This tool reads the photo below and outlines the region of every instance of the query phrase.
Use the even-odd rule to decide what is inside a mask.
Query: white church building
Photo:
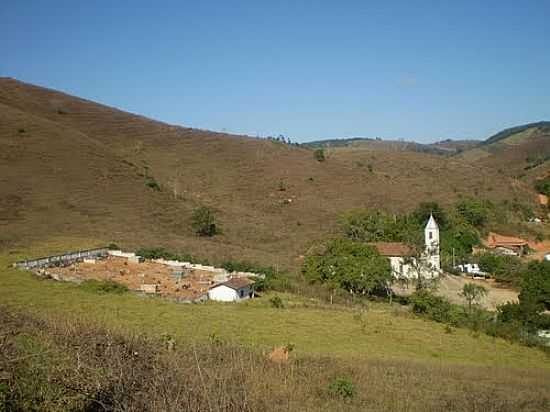
[[[420,258],[422,262],[417,262],[413,252],[409,246],[400,242],[380,242],[370,243],[375,246],[380,254],[389,258],[393,275],[397,278],[406,279],[413,279],[418,278],[418,270],[423,278],[430,279],[437,277],[441,273],[440,254],[440,241],[439,228],[433,216],[431,215],[424,229],[424,250]]]

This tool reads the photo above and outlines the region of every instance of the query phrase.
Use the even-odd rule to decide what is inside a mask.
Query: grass
[[[419,361],[507,366],[521,368],[531,367],[550,368],[550,359],[540,351],[485,336],[474,337],[469,331],[459,329],[449,334],[443,325],[419,319],[386,304],[375,304],[359,318],[357,309],[336,305],[332,307],[313,300],[286,294],[279,294],[286,305],[283,309],[273,308],[269,301],[271,295],[239,304],[179,304],[158,298],[145,298],[132,294],[97,294],[72,284],[40,279],[29,273],[8,267],[14,256],[2,255],[0,259],[0,302],[13,308],[24,310],[44,318],[67,318],[104,325],[133,333],[143,332],[151,336],[172,335],[188,343],[206,342],[214,336],[226,342],[264,349],[289,343],[296,345],[296,353],[300,355],[317,355],[344,358],[393,359],[413,359]]]
[[[261,354],[242,346],[220,343],[191,345],[172,340],[175,344],[141,335],[121,333],[68,320],[46,321],[0,306],[0,369],[3,375],[0,390],[0,410],[39,410],[44,411],[87,410],[240,411],[398,411],[536,411],[547,410],[550,403],[548,371],[422,364],[409,361],[373,360],[358,362],[353,360],[306,356],[275,364]]]

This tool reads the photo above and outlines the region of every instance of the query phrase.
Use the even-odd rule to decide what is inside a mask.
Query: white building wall
[[[209,290],[208,295],[209,299],[216,301],[227,302],[231,302],[236,301],[239,299],[237,291],[224,285],[220,285]]]
[[[401,257],[390,257],[390,263],[393,275],[396,278],[414,279],[418,277],[416,270],[412,265],[405,263],[405,258]],[[439,274],[437,270],[425,268],[422,274],[423,278],[430,279],[435,277]]]
[[[238,290],[233,289],[224,285],[220,285],[209,290],[208,295],[209,299],[216,301],[227,302],[232,302],[244,300],[249,299],[252,292],[252,290],[249,286]]]

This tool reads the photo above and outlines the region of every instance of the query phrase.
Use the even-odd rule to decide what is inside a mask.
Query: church
[[[397,278],[406,279],[417,279],[419,270],[421,276],[426,279],[431,279],[437,277],[441,273],[440,254],[440,237],[439,228],[432,214],[431,215],[424,229],[424,251],[420,258],[422,262],[417,262],[410,247],[406,244],[401,242],[377,242],[371,243],[378,251],[382,256],[389,258],[393,275]]]

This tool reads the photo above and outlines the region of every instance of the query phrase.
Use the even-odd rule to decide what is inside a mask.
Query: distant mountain
[[[529,129],[535,128],[543,130],[545,129],[550,130],[550,121],[541,121],[513,127],[505,129],[499,132],[482,142],[482,145],[486,145],[498,142],[507,138],[515,134],[520,133]]]
[[[501,173],[515,177],[533,179],[546,174],[550,171],[550,121],[542,121],[508,128],[490,137],[477,146],[463,152],[457,156],[470,163],[495,169]]]
[[[424,144],[401,139],[385,140],[378,138],[353,137],[347,138],[319,140],[303,143],[302,146],[313,148],[332,148],[353,147],[365,149],[397,151],[407,151],[419,153],[426,153],[445,156],[452,155],[476,146],[481,142],[474,140],[457,140],[447,139],[431,144]]]

